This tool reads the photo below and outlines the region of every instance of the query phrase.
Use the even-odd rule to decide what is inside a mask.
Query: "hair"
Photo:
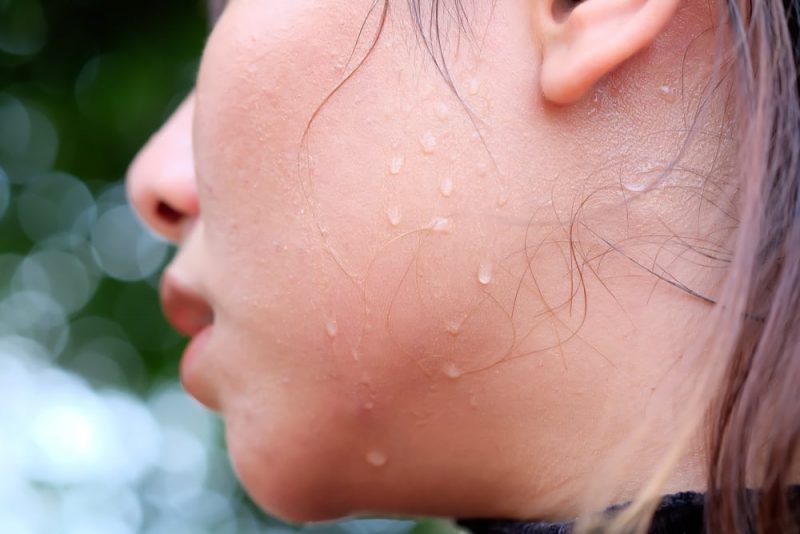
[[[764,533],[797,531],[797,519],[792,520],[787,491],[800,447],[800,301],[800,101],[798,97],[798,7],[798,0],[763,0],[755,2],[726,1],[726,20],[733,34],[740,154],[737,181],[741,191],[740,218],[736,243],[722,298],[716,306],[724,308],[715,326],[719,336],[727,339],[728,351],[714,355],[721,374],[709,412],[707,524],[711,532],[759,531]],[[746,489],[752,480],[759,490],[749,499]]]
[[[731,77],[735,98],[733,112],[739,160],[729,179],[738,193],[738,220],[724,283],[712,310],[708,339],[698,371],[697,400],[686,411],[703,415],[689,420],[703,429],[706,437],[707,486],[705,516],[707,533],[757,532],[768,533],[798,532],[798,509],[791,507],[789,491],[800,448],[800,207],[800,84],[798,62],[800,55],[800,0],[721,0],[717,27],[725,30],[716,50],[716,65],[723,65],[709,85]],[[452,91],[459,96],[447,69],[442,22],[446,17],[457,22],[460,29],[469,32],[468,14],[461,0],[406,0],[423,47]],[[624,532],[646,530],[659,499],[660,482],[690,441],[688,432],[679,437],[663,468],[633,502],[601,529]],[[377,31],[366,53],[320,107],[361,67],[376,44],[387,17],[390,0],[375,0],[367,18],[378,13]],[[688,288],[677,286],[697,298],[706,298]]]

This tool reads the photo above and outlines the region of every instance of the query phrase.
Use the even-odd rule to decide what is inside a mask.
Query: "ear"
[[[540,84],[544,97],[551,102],[564,105],[576,102],[602,77],[648,46],[673,18],[682,0],[530,0],[533,5],[534,27],[541,41],[542,53]]]

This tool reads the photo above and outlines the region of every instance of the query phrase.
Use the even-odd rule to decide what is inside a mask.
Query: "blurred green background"
[[[273,533],[297,531],[327,533],[435,533],[454,532],[444,521],[349,520],[305,527],[285,525],[258,512],[240,489],[225,454],[220,422],[184,394],[177,381],[177,364],[185,341],[169,329],[160,311],[157,294],[158,276],[173,249],[141,228],[126,201],[122,179],[132,157],[191,89],[208,28],[205,5],[197,0],[114,2],[98,0],[0,0],[0,533],[132,534]]]

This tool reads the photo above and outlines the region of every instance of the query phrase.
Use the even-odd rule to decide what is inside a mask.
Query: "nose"
[[[196,218],[199,212],[194,166],[192,142],[192,123],[194,112],[194,99],[193,94],[184,100],[175,112],[139,153],[129,168],[126,184],[128,196],[136,212],[153,231],[170,241],[180,242],[187,228]]]

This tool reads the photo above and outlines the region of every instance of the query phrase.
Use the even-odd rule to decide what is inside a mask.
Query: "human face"
[[[208,38],[195,91],[137,157],[129,174],[129,194],[140,214],[156,230],[181,245],[161,287],[167,313],[179,329],[195,337],[182,362],[182,378],[188,391],[223,416],[234,466],[255,500],[267,510],[290,521],[326,519],[359,512],[405,514],[522,516],[571,514],[578,481],[591,472],[595,458],[640,418],[641,409],[707,311],[706,305],[640,267],[653,259],[701,291],[711,291],[716,278],[670,244],[673,236],[701,230],[712,236],[717,222],[684,187],[642,192],[675,151],[684,116],[674,96],[687,50],[676,45],[692,41],[706,29],[701,17],[685,16],[654,48],[601,83],[582,101],[561,108],[548,105],[538,89],[541,45],[532,33],[528,1],[467,3],[471,37],[450,20],[442,21],[442,42],[452,89],[425,52],[405,2],[391,2],[378,42],[370,47],[383,16],[372,0],[234,0]],[[703,167],[714,147],[700,147],[686,157]]]

